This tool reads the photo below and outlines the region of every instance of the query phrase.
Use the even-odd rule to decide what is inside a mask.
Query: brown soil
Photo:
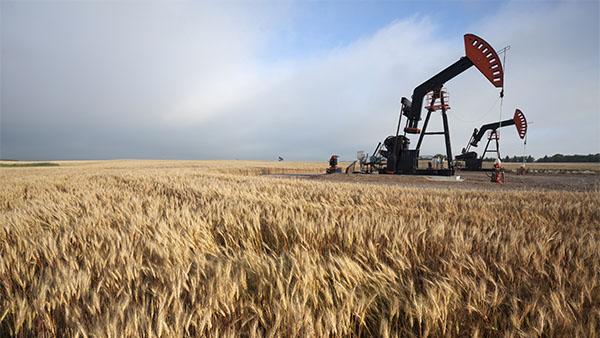
[[[505,184],[491,183],[487,172],[456,172],[463,181],[439,180],[444,178],[438,177],[411,175],[347,174],[293,175],[273,175],[280,177],[293,177],[311,180],[321,181],[358,183],[384,185],[394,185],[406,187],[442,189],[466,189],[499,190],[543,190],[547,191],[554,190],[579,191],[599,191],[600,174],[585,174],[581,173],[565,174],[529,173],[525,175],[519,175],[512,173],[505,173]]]

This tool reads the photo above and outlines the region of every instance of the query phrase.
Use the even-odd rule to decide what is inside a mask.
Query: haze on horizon
[[[0,1],[0,158],[22,160],[110,159],[123,158],[174,159],[237,159],[276,160],[279,155],[288,160],[326,160],[334,152],[344,160],[354,160],[357,150],[372,151],[378,142],[396,131],[401,97],[411,95],[414,88],[464,55],[463,34],[472,33],[485,39],[496,49],[512,46],[506,55],[503,119],[510,118],[517,107],[523,111],[530,123],[527,145],[527,156],[600,153],[600,42],[599,3],[595,1],[484,1],[312,2],[290,1],[282,2],[104,1],[84,2],[22,1]],[[465,146],[474,128],[500,119],[499,92],[473,67],[445,84],[450,94],[449,124],[454,155]],[[513,126],[501,129],[503,155],[522,155],[524,146]],[[443,137],[426,136],[420,154],[444,153]],[[434,113],[429,130],[441,129],[441,118]]]

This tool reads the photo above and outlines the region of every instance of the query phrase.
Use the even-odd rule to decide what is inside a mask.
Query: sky
[[[133,158],[156,159],[216,159],[271,160],[326,161],[334,153],[342,160],[355,160],[357,150],[371,153],[377,144],[396,131],[402,97],[410,97],[414,88],[465,55],[463,34],[477,34],[498,50],[510,45],[505,61],[505,97],[501,103],[498,88],[493,87],[474,66],[445,84],[450,96],[449,122],[453,153],[458,154],[465,147],[475,127],[512,117],[516,108],[522,110],[529,122],[526,148],[512,125],[501,129],[501,155],[521,155],[584,154],[600,152],[600,10],[598,1],[256,1],[0,1],[0,159],[27,160],[72,160]],[[445,152],[443,136],[431,135],[424,138],[421,156]],[[433,113],[428,131],[442,130],[440,113]]]

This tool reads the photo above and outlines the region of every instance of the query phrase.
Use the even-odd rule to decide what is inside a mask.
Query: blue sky
[[[507,55],[503,119],[511,116],[517,107],[531,120],[527,152],[537,158],[546,154],[600,153],[600,111],[597,104],[600,92],[599,9],[598,1],[422,1],[240,2],[36,1],[1,1],[0,12],[0,158],[30,160],[141,158],[174,159],[248,159],[325,160],[334,152],[351,161],[359,150],[371,151],[377,143],[395,131],[401,97],[411,95],[414,88],[464,55],[463,33],[476,33],[497,49],[512,46]],[[498,91],[473,67],[445,84],[450,94],[449,123],[454,154],[465,146],[473,129],[500,118]],[[513,129],[502,130],[502,155],[522,154],[524,146]],[[431,154],[444,152],[443,139],[427,137],[420,153]],[[434,115],[430,130],[441,128],[440,117]]]
[[[471,18],[492,15],[503,3],[499,1],[337,1],[312,1],[293,4],[287,21],[275,35],[261,55],[268,62],[309,57],[326,53],[332,49],[345,47],[357,40],[363,38],[367,38],[382,28],[400,19],[413,16],[418,17],[430,16],[438,24],[445,28],[439,32],[442,37],[450,37],[464,34],[465,24]]]

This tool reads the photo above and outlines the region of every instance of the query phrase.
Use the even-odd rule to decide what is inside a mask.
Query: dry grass
[[[229,163],[183,162],[154,163],[125,161],[56,168],[7,168],[0,171],[0,336],[269,336],[596,336],[600,326],[600,205],[599,192],[502,192],[431,190],[329,183],[223,174],[237,169]],[[263,170],[254,162],[240,168],[253,175]]]

